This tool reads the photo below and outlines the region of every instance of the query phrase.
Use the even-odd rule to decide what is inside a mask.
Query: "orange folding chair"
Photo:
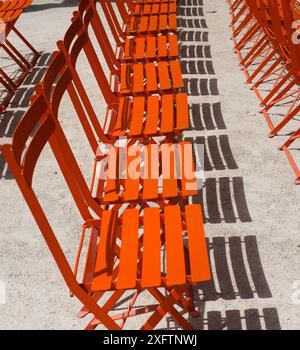
[[[11,144],[2,145],[1,150],[35,219],[54,259],[72,295],[76,296],[93,316],[85,329],[94,329],[100,324],[111,330],[123,328],[127,318],[144,313],[153,312],[140,329],[154,329],[167,313],[184,329],[193,329],[190,325],[174,306],[177,305],[194,316],[199,315],[194,309],[191,300],[185,295],[190,286],[200,282],[210,280],[211,276],[202,219],[201,209],[199,205],[187,205],[182,212],[179,206],[168,205],[162,209],[156,207],[146,208],[141,211],[134,208],[125,210],[121,213],[118,209],[103,210],[97,201],[92,198],[84,181],[79,167],[75,161],[67,141],[50,104],[43,93],[35,96],[31,106],[15,130]],[[48,142],[61,169],[67,184],[84,221],[74,273],[63,251],[35,193],[33,183],[35,166],[44,148]],[[121,314],[109,314],[127,290],[133,290],[134,294],[125,312]],[[159,303],[152,305],[133,308],[138,298],[146,290]],[[82,279],[78,282],[78,266],[79,258],[83,259],[81,247],[86,239],[89,243]],[[99,215],[94,220],[89,211],[92,210]],[[105,295],[109,296],[100,305],[99,298]],[[183,234],[186,234],[187,250],[184,245]],[[143,239],[138,238],[142,229]],[[160,269],[165,263],[166,271]],[[161,249],[165,249],[165,254],[161,254]],[[165,296],[159,288],[164,288]]]
[[[32,0],[8,0],[0,3],[0,19],[5,25],[5,40],[0,45],[8,55],[8,56],[14,60],[21,70],[21,74],[19,74],[17,79],[13,79],[2,69],[0,69],[0,81],[7,90],[7,94],[1,104],[0,108],[2,112],[5,110],[11,98],[14,94],[17,88],[22,82],[32,68],[36,63],[40,55],[24,36],[18,30],[15,25],[23,11],[26,8],[31,4]],[[29,61],[11,42],[8,37],[12,30],[24,43],[30,50],[33,56]]]
[[[243,2],[235,2],[235,5],[231,4],[231,8],[233,19],[235,34],[242,36],[239,42],[238,49],[242,50],[246,45],[250,43],[256,32],[260,40],[256,41],[250,50],[243,58],[239,50],[240,60],[247,77],[247,82],[254,82],[252,88],[259,98],[261,106],[264,107],[262,111],[270,129],[269,137],[273,137],[279,133],[289,122],[297,116],[300,111],[299,99],[300,95],[299,88],[300,81],[299,80],[300,63],[299,58],[300,52],[299,45],[295,44],[294,39],[298,39],[295,29],[296,20],[299,13],[299,2],[294,1],[274,0],[258,0],[254,1],[246,0]],[[297,129],[279,149],[283,151],[287,157],[296,175],[296,184],[300,184],[300,171],[289,149],[292,143],[300,137],[300,129]],[[254,17],[246,34],[241,31],[237,32],[237,27],[243,22],[242,15],[237,19],[240,10],[244,5],[242,4],[247,4],[248,12]],[[270,116],[270,112],[272,108],[281,105],[286,103],[287,111],[275,125]],[[274,77],[275,82],[267,93],[263,96],[259,88],[261,84]],[[248,69],[255,64],[258,58],[262,61],[255,67],[254,71],[249,74]],[[248,16],[244,11],[244,19]]]
[[[269,135],[272,137],[276,135],[280,131],[294,118],[300,113],[300,106],[299,102],[300,92],[299,88],[300,84],[300,77],[299,73],[300,69],[300,60],[299,62],[300,49],[298,45],[293,42],[293,38],[298,32],[293,32],[294,28],[293,24],[297,18],[298,8],[292,7],[298,4],[291,3],[291,6],[284,6],[283,1],[279,1],[277,9],[280,5],[281,15],[281,29],[283,33],[281,37],[280,45],[282,52],[282,56],[286,61],[286,65],[290,79],[290,82],[283,92],[278,93],[275,100],[271,106],[275,105],[279,101],[286,99],[290,100],[293,96],[292,104],[290,102],[288,111],[277,125],[274,126],[271,121],[271,130]],[[300,137],[300,128],[295,131],[279,149],[283,151],[291,165],[295,173],[296,177],[295,184],[300,184],[300,171],[289,149],[292,144]],[[270,118],[267,112],[270,108],[266,108],[265,115]],[[297,89],[292,89],[294,85]]]

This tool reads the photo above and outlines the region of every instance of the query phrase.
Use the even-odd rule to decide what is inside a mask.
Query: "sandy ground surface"
[[[297,329],[300,325],[300,299],[296,289],[300,287],[300,264],[299,212],[300,188],[293,184],[293,174],[285,158],[276,148],[278,140],[268,140],[266,123],[260,114],[257,99],[244,83],[244,76],[239,68],[237,58],[233,53],[230,38],[228,7],[225,0],[182,0],[179,12],[182,65],[189,93],[191,129],[185,133],[185,137],[205,145],[205,186],[198,198],[193,200],[203,202],[212,269],[214,278],[212,282],[201,285],[195,291],[196,304],[202,316],[192,321],[197,329]],[[81,307],[78,301],[69,297],[67,289],[6,165],[1,161],[0,206],[0,291],[0,329],[82,329],[88,320],[79,320],[73,315]],[[69,24],[72,13],[75,9],[74,1],[58,1],[35,0],[19,21],[18,27],[43,54],[34,71],[19,90],[6,113],[0,116],[0,128],[1,144],[10,139],[15,126],[28,106],[28,97],[32,92],[32,86],[39,80],[49,61],[49,55],[55,48],[55,44],[63,35]],[[76,252],[81,221],[72,203],[51,152],[47,147],[36,169],[36,184],[41,199],[60,240],[72,263]],[[75,154],[89,180],[92,161],[91,152],[67,99],[62,105],[60,117]],[[87,90],[104,112],[103,101],[91,84],[86,85]],[[169,318],[165,318],[158,326],[163,329],[173,329],[177,327]],[[127,328],[137,328],[142,321],[140,317],[129,320]],[[88,82],[90,72],[82,63],[81,72]],[[144,296],[139,303],[146,303],[149,299]]]

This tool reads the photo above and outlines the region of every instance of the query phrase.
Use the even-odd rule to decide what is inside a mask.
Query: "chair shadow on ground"
[[[22,118],[26,110],[30,103],[30,99],[34,91],[34,87],[37,83],[41,81],[46,70],[51,60],[51,53],[42,53],[36,65],[28,75],[25,79],[22,84],[17,90],[9,105],[5,113],[0,114],[0,138],[9,138],[13,136],[13,133],[16,127]],[[5,160],[0,151],[0,178],[7,179],[14,179],[11,173],[7,167]]]
[[[239,168],[231,148],[229,138],[226,134],[226,128],[220,102],[214,100],[207,102],[202,97],[211,96],[219,96],[218,83],[213,65],[213,60],[208,39],[208,28],[205,22],[205,18],[200,18],[200,26],[196,31],[189,21],[189,17],[194,16],[195,9],[204,15],[203,5],[203,1],[186,0],[181,3],[179,10],[185,17],[180,19],[181,26],[187,27],[180,31],[181,51],[181,63],[185,84],[185,88],[191,99],[189,107],[190,121],[190,131],[196,132],[196,136],[185,135],[184,139],[193,142],[195,152],[196,168],[204,170],[206,173],[214,171],[228,171],[234,171]],[[211,176],[205,179],[204,185],[197,196],[193,197],[193,202],[202,204],[205,222],[214,224],[248,222],[252,221],[246,198],[243,178],[239,176],[226,176]],[[203,136],[201,131],[214,131],[213,135]],[[201,102],[197,103],[194,97],[201,97]],[[195,42],[195,36],[202,40]],[[216,135],[215,131],[223,133]],[[202,145],[205,147],[197,147]]]
[[[199,131],[206,130],[226,130],[226,127],[221,108],[221,102],[217,102],[215,103],[208,103],[190,104],[189,108],[190,110],[190,125],[191,125],[189,130],[195,130]]]
[[[199,152],[198,150],[203,150],[204,171],[208,172],[214,170],[230,170],[239,169],[233,155],[230,145],[228,135],[212,135],[207,137],[200,136],[195,138],[188,137],[183,140],[193,143],[195,153]],[[202,164],[197,164],[199,169]],[[201,159],[203,157],[196,157],[197,159]],[[199,146],[205,146],[200,149]]]
[[[195,19],[189,18],[198,14],[205,16],[202,0],[182,0],[178,14],[184,17],[179,20],[182,27],[179,34],[182,63],[186,91],[191,95],[190,112],[190,131],[197,132],[191,136],[186,135],[185,140],[194,142],[196,162],[202,159],[202,167],[207,174],[202,190],[192,199],[193,203],[198,203],[202,204],[204,221],[208,224],[224,224],[247,223],[253,221],[247,203],[243,177],[239,176],[234,173],[238,168],[226,129],[225,119],[222,113],[221,103],[214,100],[208,102],[201,100],[199,104],[195,97],[215,96],[219,95],[209,40],[209,30],[204,18]],[[211,281],[200,284],[194,287],[195,308],[200,312],[200,317],[190,321],[196,329],[222,330],[258,329],[276,330],[281,328],[277,309],[272,307],[250,307],[246,304],[240,306],[238,303],[247,300],[268,299],[273,297],[266,278],[260,257],[257,239],[254,235],[238,236],[234,235],[227,237],[223,236],[211,237],[207,239],[207,243],[213,277]],[[228,300],[237,300],[237,306],[228,309],[223,303]],[[176,329],[178,325],[169,317],[167,329]],[[223,176],[217,176],[216,170],[226,172]],[[211,135],[203,135],[202,131],[213,131]],[[196,152],[204,149],[202,158]],[[209,176],[209,172],[215,171],[213,175]]]
[[[24,12],[34,12],[39,11],[56,8],[67,7],[75,7],[79,5],[80,0],[63,0],[59,3],[54,3],[50,1],[48,1],[43,4],[33,4],[28,7]]]
[[[219,177],[217,178],[206,178],[204,186],[197,196],[193,197],[193,203],[202,204],[204,220],[205,223],[216,224],[229,223],[231,224],[241,222],[245,223],[252,222],[252,219],[249,211],[245,194],[243,177]]]
[[[203,0],[181,0],[180,4],[181,8],[183,6],[203,6]]]
[[[189,95],[190,96],[208,96],[210,95],[215,96],[219,95],[219,93],[217,83],[217,79],[215,78],[184,78],[185,90]]]
[[[246,329],[251,330],[259,330],[263,329],[272,330],[278,330],[281,328],[277,310],[274,308],[266,308],[258,309],[254,308],[240,309],[231,309],[223,311],[206,311],[206,302],[215,302],[219,300],[247,300],[273,298],[262,266],[256,237],[252,235],[243,237],[233,236],[228,238],[222,237],[215,237],[207,239],[207,244],[209,252],[211,269],[213,278],[211,281],[202,283],[194,287],[194,299],[195,307],[200,313],[200,317],[196,318],[190,318],[190,321],[196,329],[221,330],[223,329],[234,330]],[[178,327],[171,318],[168,318],[168,329],[175,329]]]
[[[245,309],[245,310],[230,309],[223,312],[217,311],[208,311],[194,327],[200,330],[233,330],[231,331],[240,330],[281,330],[281,328],[277,310],[276,308],[271,307],[269,308],[264,308],[260,309],[254,308]],[[179,328],[171,318],[167,318],[167,330],[176,330]],[[189,321],[194,324],[194,318]]]

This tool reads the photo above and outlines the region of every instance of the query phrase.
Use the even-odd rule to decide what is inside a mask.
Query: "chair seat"
[[[161,214],[160,208],[145,208],[142,217],[139,209],[126,209],[119,218],[116,211],[109,210],[104,211],[100,226],[100,230],[95,268],[91,287],[92,291],[120,290],[125,289],[159,287],[164,285],[173,287],[183,285],[189,282],[194,284],[205,281],[210,280],[211,276],[203,225],[201,209],[200,204],[186,205],[184,213],[179,206],[166,206]],[[117,260],[119,264],[118,269],[113,272]],[[166,266],[166,272],[162,272],[162,266]],[[184,233],[187,234],[184,240]],[[164,247],[164,254],[161,253]]]
[[[136,4],[133,11],[133,14],[137,16],[144,15],[154,15],[163,14],[176,13],[176,3],[172,2],[167,2],[161,3],[163,2],[153,3],[154,2],[150,3]]]
[[[194,169],[193,145],[189,142],[181,142],[177,144],[170,144],[166,143],[159,145],[155,143],[144,145],[140,144],[122,148],[118,147],[111,147],[107,153],[97,164],[95,187],[95,196],[101,204],[132,202],[143,203],[152,201],[175,200],[180,201],[180,199],[197,194],[197,184]]]
[[[183,81],[180,63],[178,60],[173,60],[169,62],[163,61],[156,63],[152,62],[148,63],[123,63],[121,66],[119,92],[124,95],[135,94],[153,93],[161,91],[171,91],[175,89],[180,89],[184,87],[184,81]]]
[[[150,60],[156,60],[177,58],[179,54],[178,38],[176,34],[170,34],[166,35],[155,36],[151,35],[144,37],[131,37],[127,38],[125,42],[123,51],[120,57],[120,59],[126,62]]]
[[[111,119],[108,133],[114,137],[126,136],[131,137],[141,137],[166,136],[169,134],[179,134],[189,128],[188,97],[186,93],[180,93],[176,94],[166,94],[161,96],[155,95],[147,97],[143,96],[133,97],[121,97],[120,99],[118,111],[113,111],[113,115]]]
[[[128,25],[126,25],[125,30],[126,35],[133,35],[154,33],[177,32],[177,18],[176,13],[171,13],[169,14],[145,15],[137,16],[133,15],[130,17]]]

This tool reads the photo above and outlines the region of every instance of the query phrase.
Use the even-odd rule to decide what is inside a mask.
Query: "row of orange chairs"
[[[300,80],[299,72],[300,68],[299,25],[299,0],[228,0],[231,14],[231,23],[234,45],[247,79],[247,83],[252,84],[250,89],[254,90],[259,99],[262,110],[270,129],[269,137],[273,137],[283,130],[286,125],[299,114],[300,110],[299,98],[300,94],[299,88]],[[300,185],[300,171],[290,151],[290,146],[300,135],[300,129],[295,131],[279,149],[285,153],[296,175],[295,183]],[[288,106],[287,111],[275,125],[270,115],[273,109],[276,113],[276,108],[284,103]],[[264,83],[269,83],[273,81],[271,88],[266,91]]]
[[[7,91],[3,100],[0,105],[0,111],[4,112],[10,100],[15,93],[17,89],[35,65],[40,55],[37,51],[15,26],[23,11],[31,5],[32,0],[8,0],[0,2],[0,21],[3,26],[4,33],[2,33],[2,41],[0,44],[1,47],[12,60],[16,63],[20,70],[20,74],[18,74],[17,79],[12,78],[9,74],[7,74],[3,68],[0,68],[0,82]],[[27,58],[21,53],[19,49],[14,46],[8,38],[10,32],[14,32],[17,37],[29,48],[31,57]]]
[[[194,171],[194,157],[191,143],[180,141],[179,136],[189,125],[187,94],[180,91],[183,86],[176,29],[176,2],[172,0],[134,1],[117,1],[115,7],[108,0],[81,0],[78,10],[73,13],[72,23],[61,41],[42,82],[37,85],[29,109],[15,130],[11,144],[3,145],[1,149],[63,277],[71,292],[82,302],[83,306],[77,315],[83,317],[93,315],[85,329],[95,329],[100,323],[109,329],[122,329],[128,318],[150,312],[150,316],[140,329],[154,329],[167,313],[184,329],[192,329],[191,325],[179,311],[176,305],[193,317],[199,316],[193,305],[192,285],[211,279],[211,274],[204,230],[201,205],[188,203],[189,196],[197,193],[197,181]],[[33,177],[36,164],[46,144],[50,146],[83,220],[82,230],[74,269],[72,270],[36,195],[33,186]],[[89,187],[63,129],[62,102],[67,95],[70,99],[90,146],[94,159],[92,183]],[[85,69],[91,72],[107,105],[104,121],[100,116],[88,91],[89,79],[83,76],[80,68],[83,60]],[[112,314],[114,307],[129,289],[134,292],[125,312]],[[147,291],[158,303],[140,307],[134,307],[142,291]],[[126,137],[125,169],[120,162],[122,149],[117,143],[119,137]],[[107,77],[100,59],[104,59],[111,74]],[[116,50],[111,44],[111,37],[115,37],[117,44]],[[130,176],[132,167],[136,170],[137,176]],[[86,241],[88,246],[87,253],[82,252]],[[101,21],[105,15],[107,26]]]

